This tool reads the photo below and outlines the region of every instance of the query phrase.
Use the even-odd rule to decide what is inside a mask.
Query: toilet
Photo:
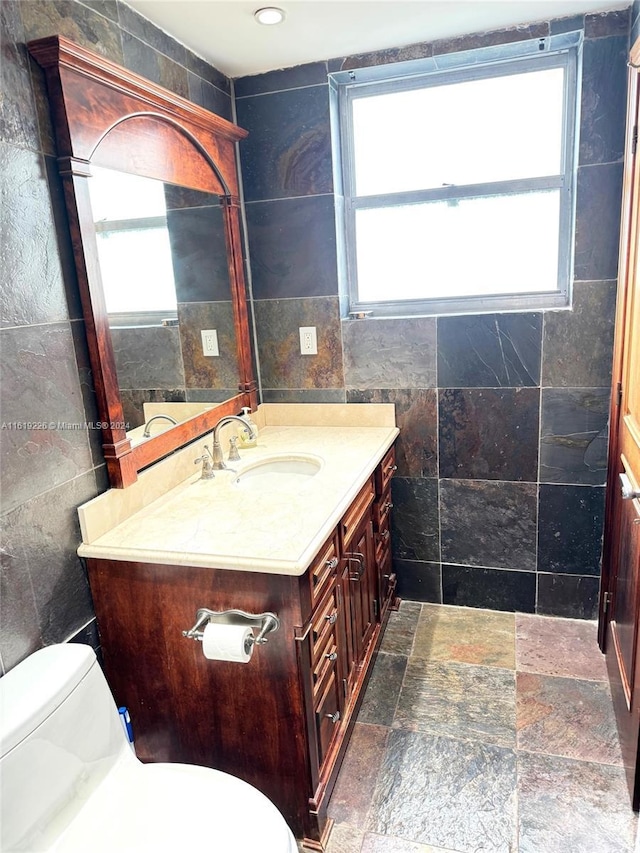
[[[40,649],[0,679],[0,794],[1,810],[0,849],[5,853],[12,851],[59,851],[63,853],[123,853],[171,853],[183,850],[210,850],[219,853],[247,853],[254,849],[266,853],[297,853],[296,841],[280,812],[262,793],[238,778],[209,768],[182,764],[142,764],[132,751],[113,698],[92,648],[82,644],[59,644]]]

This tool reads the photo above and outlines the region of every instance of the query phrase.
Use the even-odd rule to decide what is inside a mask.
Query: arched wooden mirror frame
[[[139,471],[213,428],[222,415],[238,413],[241,407],[258,405],[250,342],[239,211],[239,196],[235,145],[247,132],[222,118],[80,46],[60,35],[29,42],[28,50],[45,72],[56,136],[59,168],[63,183],[86,328],[90,358],[102,430],[103,450],[112,487],[123,488],[135,482]],[[134,447],[126,434],[113,349],[97,255],[97,245],[89,194],[91,163],[219,195],[222,204],[237,349],[240,392],[232,398]]]

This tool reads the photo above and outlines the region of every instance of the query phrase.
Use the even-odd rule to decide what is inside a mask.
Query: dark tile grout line
[[[597,766],[610,767],[620,769],[624,769],[623,763],[614,763],[606,761],[597,761],[559,754],[551,752],[544,752],[539,750],[527,749],[520,747],[516,747],[516,758],[520,755],[537,755],[549,757],[566,761]]]
[[[380,781],[384,765],[384,761],[388,748],[389,739],[392,731],[392,727],[384,727],[388,729],[385,739],[385,744],[384,749],[376,777],[370,802],[363,820],[363,829],[362,827],[363,842],[364,844],[364,836],[368,833],[369,819],[376,798],[376,794]]]
[[[403,657],[407,659],[412,658],[416,661],[425,663],[442,664],[452,664],[474,668],[482,668],[492,670],[500,670],[506,672],[512,672],[516,675],[520,674],[527,675],[535,675],[547,678],[553,678],[592,683],[597,684],[608,684],[607,676],[600,678],[558,674],[545,672],[535,669],[520,669],[516,666],[512,667],[499,666],[483,663],[478,664],[467,661],[463,661],[451,659],[432,659],[418,656],[412,653],[406,654],[399,652],[393,652],[385,651],[381,649],[377,655],[387,655],[391,657]]]

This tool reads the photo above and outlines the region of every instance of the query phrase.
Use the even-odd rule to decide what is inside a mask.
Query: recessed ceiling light
[[[281,23],[285,19],[285,14],[282,9],[275,7],[265,7],[254,12],[254,17],[260,24],[267,25],[273,25]]]

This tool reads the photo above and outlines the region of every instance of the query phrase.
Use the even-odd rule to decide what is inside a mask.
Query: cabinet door
[[[372,520],[369,514],[364,520],[351,541],[350,550],[343,554],[347,562],[351,602],[351,635],[354,663],[359,664],[363,658],[374,631],[376,616],[376,597],[377,589]]]

